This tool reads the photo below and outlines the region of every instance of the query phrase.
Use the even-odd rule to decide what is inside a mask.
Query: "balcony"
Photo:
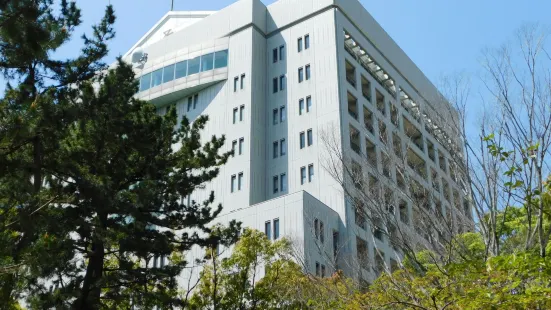
[[[415,171],[418,175],[424,179],[427,179],[427,173],[426,164],[424,160],[411,149],[408,149],[407,154],[407,161],[410,168]]]

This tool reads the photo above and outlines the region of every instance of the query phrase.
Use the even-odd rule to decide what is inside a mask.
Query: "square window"
[[[280,175],[280,184],[281,192],[286,192],[287,188],[287,178],[285,173]]]
[[[279,155],[279,143],[280,142],[276,141],[274,142],[273,143],[273,158],[277,158]]]
[[[273,125],[277,125],[279,120],[278,111],[278,109],[274,109],[273,112]]]
[[[279,178],[278,176],[274,176],[273,179],[273,193],[275,194],[279,192]]]
[[[305,49],[309,49],[310,45],[310,37],[311,36],[307,35],[304,37],[305,45]]]
[[[306,80],[309,80],[311,76],[311,74],[310,65],[306,65]]]
[[[314,175],[314,167],[312,164],[308,166],[308,181],[311,182],[312,182]]]
[[[271,223],[272,222],[268,221],[266,222],[265,223],[265,233],[268,240],[271,240]]]
[[[244,142],[244,138],[240,138],[239,143],[239,155],[242,155],[243,154]]]
[[[300,84],[303,81],[304,77],[304,70],[302,67],[298,69],[298,80]]]
[[[279,111],[280,117],[280,123],[283,123],[286,119],[286,110],[285,106],[281,106],[283,107],[280,107],[280,113]]]
[[[238,176],[238,190],[240,191],[242,189],[243,183],[243,173],[239,173]]]
[[[280,77],[279,86],[280,91],[283,91],[284,90],[286,85],[285,80],[285,76],[283,75],[281,76]]]
[[[285,54],[285,46],[283,45],[279,47],[279,59],[280,61],[284,60]]]
[[[231,178],[231,191],[232,193],[235,192],[236,188],[236,175],[232,175]]]
[[[278,78],[274,78],[273,81],[273,93],[277,93],[278,91]]]
[[[309,129],[307,132],[307,136],[308,146],[314,145],[313,144],[313,134],[312,129]]]
[[[239,121],[243,121],[244,115],[245,106],[243,104],[241,107],[240,105],[239,120]]]
[[[273,230],[274,240],[280,239],[279,238],[280,233],[279,228],[279,219],[274,219],[273,223],[274,225]]]
[[[300,139],[299,137],[300,143],[300,149],[303,149],[305,146],[305,133],[303,132],[300,133]]]
[[[238,108],[234,108],[233,111],[233,124],[236,124],[237,120],[238,110]]]
[[[273,50],[273,63],[276,63],[278,60],[278,49],[276,48],[274,49]]]
[[[302,185],[306,183],[306,167],[301,167],[300,173],[301,181],[301,185]]]
[[[310,96],[306,98],[306,111],[309,112],[311,111],[312,105],[312,100]]]
[[[298,43],[297,41],[298,49],[299,54],[302,50],[303,46],[303,40],[301,36],[299,39],[298,37]]]
[[[245,74],[243,74],[241,75],[240,88],[243,89],[244,89],[245,78]]]
[[[304,99],[300,99],[299,102],[299,115],[302,115],[304,111]]]
[[[286,143],[286,139],[281,139],[280,142],[280,154],[281,156],[285,156],[286,154],[287,148]]]

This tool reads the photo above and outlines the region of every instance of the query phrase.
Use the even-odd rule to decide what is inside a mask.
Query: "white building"
[[[267,232],[272,239],[287,236],[302,245],[309,272],[327,275],[333,271],[326,259],[340,253],[337,262],[355,257],[359,240],[365,241],[371,258],[375,247],[385,254],[384,259],[389,264],[396,254],[385,240],[372,239],[372,231],[359,229],[341,186],[324,168],[324,160],[328,155],[321,138],[323,133],[332,132],[338,139],[344,153],[353,158],[368,149],[376,154],[381,143],[379,129],[386,126],[386,134],[405,151],[407,140],[418,146],[408,151],[423,164],[424,177],[415,176],[424,187],[431,189],[433,180],[448,193],[443,202],[458,217],[470,214],[463,184],[450,173],[451,154],[461,154],[459,135],[449,124],[458,117],[456,111],[444,102],[434,86],[370,15],[357,0],[280,0],[266,7],[259,0],[241,0],[217,12],[169,12],[124,56],[127,61],[134,61],[141,86],[137,96],[158,106],[161,114],[168,104],[176,104],[179,115],[184,115],[192,120],[203,113],[211,117],[203,136],[226,135],[228,149],[233,148],[236,154],[221,170],[220,176],[192,199],[200,200],[212,190],[224,208],[221,222],[237,219],[246,226]],[[406,205],[397,212],[402,219],[412,219],[412,209]],[[363,278],[372,281],[373,275],[366,266]],[[391,173],[388,182],[394,184],[397,175]]]

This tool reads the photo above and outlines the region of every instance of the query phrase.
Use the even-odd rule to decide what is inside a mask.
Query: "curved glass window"
[[[164,83],[190,75],[215,69],[223,68],[228,66],[228,49],[207,54],[173,64],[144,75],[140,79],[139,92],[144,91]]]
[[[222,50],[224,51],[219,51],[215,53],[215,57],[214,64],[215,69],[227,67],[228,63],[228,50]]]
[[[154,87],[159,85],[163,83],[163,70],[162,68],[152,72],[152,78],[151,87]]]
[[[201,59],[201,57],[199,56],[192,59],[188,60],[188,75],[199,73],[200,69]]]
[[[201,56],[201,72],[203,72],[211,70],[215,67],[213,65],[214,59],[214,53],[209,53],[211,54],[208,54]]]
[[[150,88],[151,80],[151,73],[150,73],[143,75],[140,80],[140,91],[144,91]]]
[[[176,79],[184,77],[188,76],[187,75],[187,60],[184,60],[184,61],[176,63],[175,68],[175,77]]]
[[[163,83],[165,83],[173,80],[174,78],[174,73],[175,65],[170,65],[168,66],[163,68]]]

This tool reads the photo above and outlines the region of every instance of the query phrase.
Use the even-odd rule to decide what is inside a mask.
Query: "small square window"
[[[287,178],[285,173],[280,175],[280,184],[281,192],[286,192],[287,188]]]
[[[274,240],[280,239],[279,238],[280,233],[279,226],[279,219],[274,219],[273,223],[274,225],[273,230],[274,234]]]
[[[301,181],[301,185],[304,185],[306,182],[306,177],[307,179],[306,172],[306,167],[301,167],[300,173]]]
[[[305,45],[305,49],[309,49],[310,45],[310,37],[311,36],[307,35],[304,37]]]
[[[233,124],[236,124],[237,120],[238,112],[238,108],[234,108],[233,111]]]
[[[243,183],[243,173],[239,173],[238,176],[238,190],[240,191],[242,189]]]
[[[279,143],[280,142],[276,141],[274,142],[273,143],[273,158],[277,158],[279,155]]]
[[[278,49],[276,48],[274,49],[273,50],[273,63],[276,63],[278,60]]]
[[[275,194],[279,192],[279,178],[278,176],[274,176],[273,179],[273,193]]]
[[[267,221],[266,223],[265,221],[265,233],[268,240],[271,240],[271,221]]]
[[[279,88],[278,87],[278,79],[277,77],[273,79],[273,93],[277,93]]]
[[[274,109],[273,112],[273,125],[277,125],[279,120],[278,111],[278,109]]]
[[[280,142],[280,154],[281,156],[285,156],[286,155],[287,147],[286,143],[286,139],[281,139]]]
[[[231,178],[231,191],[232,193],[235,192],[236,188],[236,182],[237,178],[236,175],[232,175]]]

